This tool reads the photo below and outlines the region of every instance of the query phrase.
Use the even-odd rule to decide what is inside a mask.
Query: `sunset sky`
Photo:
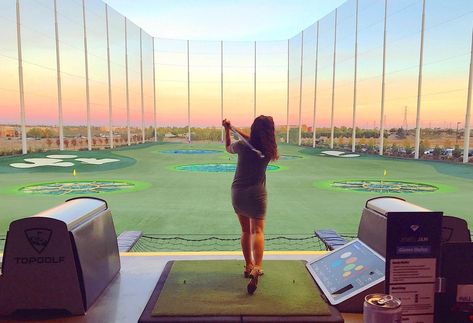
[[[333,51],[335,14],[330,12],[338,5],[337,28],[334,122],[336,126],[351,126],[353,101],[354,40],[354,15],[355,1],[301,0],[256,1],[246,0],[134,0],[105,0],[112,8],[109,13],[109,24],[111,59],[113,126],[126,126],[125,20],[121,14],[128,16],[127,29],[130,125],[141,127],[140,26],[143,45],[143,97],[145,126],[153,125],[153,35],[155,40],[157,112],[158,126],[187,125],[187,45],[185,39],[190,39],[190,88],[191,126],[219,126],[221,101],[220,39],[223,39],[223,96],[224,116],[241,125],[250,125],[253,116],[254,102],[254,41],[257,40],[256,97],[257,114],[272,114],[278,125],[285,125],[287,113],[287,54],[289,37],[289,124],[297,126],[299,117],[299,94],[302,93],[301,110],[302,123],[312,126],[315,89],[317,93],[316,123],[318,127],[328,127],[331,115]],[[464,122],[465,117],[473,17],[473,0],[431,0],[426,8],[426,14],[421,127],[451,127]],[[21,1],[22,35],[26,117],[28,125],[54,125],[58,123],[57,88],[53,1],[49,0]],[[422,0],[398,0],[389,2],[387,27],[385,121],[388,128],[402,126],[406,106],[409,129],[415,125]],[[360,0],[358,45],[357,126],[370,128],[379,127],[382,63],[384,0]],[[84,45],[81,0],[58,1],[58,13],[64,124],[69,125],[85,125],[86,113]],[[86,0],[91,121],[93,125],[107,126],[109,113],[105,13],[104,3],[99,0]],[[0,124],[19,124],[19,99],[15,9],[15,0],[1,0],[0,8]],[[319,26],[317,88],[315,84],[316,19],[320,19]],[[301,33],[305,27],[301,92]]]

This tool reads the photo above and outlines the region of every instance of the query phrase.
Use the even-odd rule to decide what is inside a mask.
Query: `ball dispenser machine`
[[[13,221],[10,225],[4,249],[2,275],[0,275],[0,315],[10,315],[18,311],[33,311],[40,310],[66,311],[73,315],[84,314],[118,273],[120,269],[120,262],[116,234],[110,210],[104,200],[86,197],[81,197],[68,200],[62,204],[33,216]]]
[[[361,312],[363,308],[364,296],[373,293],[383,293],[385,289],[385,264],[388,239],[388,219],[395,214],[401,214],[413,218],[419,215],[432,216],[441,214],[441,212],[434,212],[416,205],[409,203],[402,199],[389,196],[382,196],[368,200],[363,208],[358,230],[357,238],[350,242],[311,262],[306,265],[327,299],[331,304],[336,306],[340,311],[353,312]]]

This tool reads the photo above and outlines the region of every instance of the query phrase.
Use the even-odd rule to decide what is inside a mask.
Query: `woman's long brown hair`
[[[275,136],[275,128],[273,118],[270,116],[261,115],[255,119],[251,127],[250,142],[255,148],[259,150],[268,158],[273,161],[279,158]]]

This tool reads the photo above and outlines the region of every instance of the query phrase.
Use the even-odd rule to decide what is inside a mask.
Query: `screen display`
[[[384,280],[385,274],[385,263],[384,259],[358,239],[355,240],[324,256],[307,265],[310,271],[321,288],[332,303],[336,304]]]

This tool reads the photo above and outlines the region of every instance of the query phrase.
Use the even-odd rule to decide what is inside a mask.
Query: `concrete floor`
[[[94,323],[106,323],[110,322],[129,323],[136,323],[138,320],[151,294],[166,263],[171,260],[214,259],[242,259],[241,253],[236,252],[218,253],[207,253],[121,253],[121,270],[110,286],[105,290],[98,300],[89,310],[86,315],[72,317],[41,320],[34,319],[34,322],[54,322],[77,323],[81,322]],[[316,258],[320,252],[295,253],[287,253],[267,252],[264,259],[305,260],[312,260]],[[358,314],[342,313],[346,323],[355,323],[362,322],[362,315]],[[18,322],[17,320],[5,319],[0,319],[1,322]]]

